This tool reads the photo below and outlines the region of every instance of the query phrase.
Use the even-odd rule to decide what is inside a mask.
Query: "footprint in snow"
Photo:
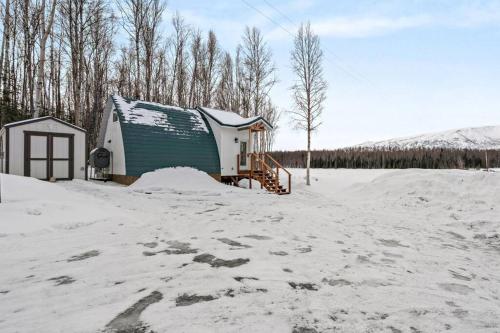
[[[25,210],[28,215],[37,216],[38,216],[42,214],[40,210],[36,209],[33,209],[29,208]]]
[[[475,274],[471,274],[471,276],[469,277],[457,272],[452,270],[448,270],[450,274],[451,274],[453,278],[464,281],[471,281],[475,276]]]
[[[84,260],[93,257],[97,256],[101,253],[97,250],[91,250],[78,255],[75,255],[66,260],[68,261],[66,262],[71,262]]]
[[[194,263],[195,262],[202,263],[206,263],[213,267],[217,268],[220,267],[227,267],[231,268],[240,266],[245,264],[249,262],[251,260],[247,258],[240,258],[229,260],[220,259],[210,254],[206,253],[197,256],[193,258]]]
[[[442,289],[451,292],[457,293],[462,295],[466,295],[474,291],[474,289],[462,284],[454,283],[439,283],[438,286]]]
[[[144,251],[143,254],[145,256],[153,256],[160,253],[164,253],[168,255],[173,255],[190,254],[197,253],[198,249],[189,248],[191,244],[187,242],[173,241],[168,241],[166,242],[169,246],[169,248],[167,249],[162,250],[154,252],[148,251]]]
[[[149,306],[163,299],[162,292],[154,291],[150,294],[142,298],[117,316],[106,325],[105,332],[147,332],[148,326],[140,321],[140,316],[143,311]]]
[[[399,240],[389,239],[378,239],[379,242],[383,245],[389,247],[404,247],[409,248],[409,246],[401,244]]]
[[[312,283],[304,283],[288,282],[289,285],[294,289],[304,289],[312,291],[316,291],[320,288],[318,286]]]
[[[317,333],[319,332],[315,329],[310,327],[295,327],[292,332],[293,333]]]
[[[271,240],[272,238],[268,236],[259,235],[251,234],[252,235],[247,235],[243,236],[243,237],[259,240]]]
[[[312,251],[312,245],[311,247],[310,245],[306,247],[296,248],[296,252],[297,251],[300,253],[308,253]]]
[[[195,294],[189,295],[185,293],[185,294],[178,296],[175,301],[176,302],[176,306],[187,306],[192,305],[197,303],[211,301],[217,299],[217,298],[211,295],[199,295]]]
[[[283,251],[270,251],[268,252],[272,255],[281,256],[287,256],[288,254],[287,252]]]
[[[244,244],[241,243],[227,238],[220,238],[216,239],[219,240],[221,242],[234,247],[247,248],[251,248],[251,246]]]
[[[344,279],[329,279],[325,278],[321,281],[328,284],[331,286],[339,286],[339,287],[352,285],[352,282],[349,281]]]
[[[69,284],[70,284],[76,281],[71,277],[67,276],[59,276],[57,277],[49,278],[48,281],[55,281],[55,285],[57,286]]]
[[[149,242],[147,243],[139,243],[137,244],[142,245],[148,248],[153,248],[157,247],[158,243],[156,242]]]

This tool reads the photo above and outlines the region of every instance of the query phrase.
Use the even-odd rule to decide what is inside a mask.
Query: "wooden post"
[[[291,176],[292,175],[288,174],[288,192],[291,193]]]
[[[249,127],[249,137],[248,142],[247,153],[251,152],[249,153],[251,154],[247,154],[247,157],[250,157],[250,169],[249,184],[249,188],[252,189],[253,168],[253,156],[251,153],[253,152],[252,143],[251,129]]]

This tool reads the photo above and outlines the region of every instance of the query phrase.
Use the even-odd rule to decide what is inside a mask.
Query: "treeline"
[[[394,149],[381,149],[350,148],[346,149],[326,150],[317,150],[311,152],[311,167],[316,168],[356,168],[373,169],[377,168],[396,169],[414,168],[431,169],[451,169],[455,168],[459,169],[476,168],[496,168],[500,167],[500,150],[472,150],[450,149],[427,149],[423,148],[402,150]],[[307,151],[276,151],[271,154],[285,167],[294,168],[305,168],[307,155]]]
[[[187,23],[180,15],[173,13],[170,22],[162,22],[167,10],[165,0],[4,0],[0,4],[1,32],[0,69],[0,126],[6,123],[35,116],[53,115],[83,127],[89,131],[92,143],[96,138],[106,99],[112,93],[116,92],[124,96],[166,104],[193,107],[199,105],[231,110],[246,116],[262,115],[276,125],[279,112],[268,96],[277,79],[271,52],[259,29],[247,27],[236,50],[231,52],[224,50],[213,31],[203,32]]]

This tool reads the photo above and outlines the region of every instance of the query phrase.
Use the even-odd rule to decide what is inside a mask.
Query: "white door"
[[[56,179],[73,179],[73,151],[74,140],[72,135],[61,133],[53,133],[25,132],[25,166],[24,175],[40,179],[47,180],[53,177]]]
[[[70,141],[70,137],[64,136],[52,136],[51,172],[52,170],[51,176],[57,179],[70,179]]]
[[[27,140],[28,144],[24,146],[26,150],[25,153],[25,175],[40,179],[45,179],[46,181],[49,177],[49,162],[48,141],[49,139],[47,134],[31,134],[27,136]]]

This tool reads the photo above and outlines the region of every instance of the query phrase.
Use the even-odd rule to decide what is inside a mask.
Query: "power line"
[[[263,1],[270,7],[277,12],[289,22],[294,26],[296,26],[296,23],[293,21],[286,15],[280,10],[266,0]]]
[[[372,85],[371,81],[360,73],[354,70],[346,63],[335,53],[328,48],[327,46],[323,45],[323,47],[330,55],[334,57],[337,62],[341,64],[341,66],[333,64],[335,66],[339,67],[345,72],[347,71],[349,75],[350,75],[358,80],[363,80]],[[283,12],[266,0],[263,0],[267,5],[278,13],[294,26],[295,30],[298,28],[296,23],[288,16]],[[327,61],[330,60],[326,57]]]
[[[243,3],[267,19],[274,24],[279,27],[293,37],[294,37],[294,34],[287,29],[285,27],[257,8],[249,3],[245,0],[241,0]]]
[[[357,81],[368,84],[374,86],[369,79],[349,68],[349,66],[337,55],[325,46],[323,47],[330,55],[334,57],[337,62],[336,64],[327,57],[325,58],[329,63],[338,68],[346,74]],[[249,3],[245,0],[241,0],[244,4],[258,13],[280,28],[287,33],[293,38],[296,36],[293,33],[278,22],[254,6]],[[268,2],[267,0],[263,0],[270,8],[274,10],[278,13],[294,26],[295,30],[298,26],[285,14],[273,5]]]

